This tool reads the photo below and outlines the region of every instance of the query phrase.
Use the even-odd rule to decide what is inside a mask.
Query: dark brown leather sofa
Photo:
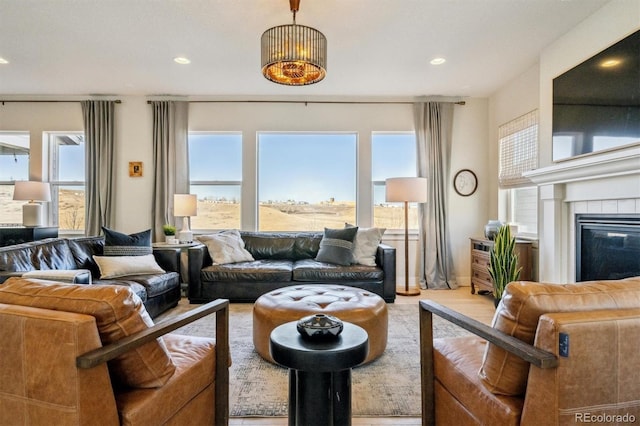
[[[345,266],[321,262],[315,260],[323,236],[322,232],[260,232],[240,231],[246,249],[256,260],[226,264],[213,264],[205,244],[189,248],[188,253],[189,287],[188,296],[191,303],[201,303],[221,298],[227,299],[233,302],[253,302],[262,295],[275,289],[298,284],[340,284],[363,289],[379,295],[388,303],[393,303],[395,299],[396,275],[396,248],[383,244],[378,245],[376,256],[376,266],[368,266],[356,264]]]
[[[104,236],[73,238],[54,238],[4,247],[0,247],[0,284],[10,277],[15,276],[21,277],[26,272],[38,270],[42,271],[65,270],[89,270],[74,277],[73,283],[87,284],[91,282],[95,285],[121,285],[129,287],[140,297],[149,315],[153,318],[178,304],[181,297],[180,286],[179,267],[175,253],[166,251],[155,251],[154,255],[159,266],[167,272],[163,274],[145,275],[133,275],[120,278],[101,280],[99,269],[92,256],[96,255],[103,256]]]

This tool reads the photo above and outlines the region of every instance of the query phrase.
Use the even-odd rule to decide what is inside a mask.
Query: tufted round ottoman
[[[269,351],[269,340],[272,330],[278,326],[291,321],[296,321],[305,316],[320,313],[334,316],[344,321],[355,324],[365,329],[369,336],[369,353],[363,364],[374,360],[384,352],[387,343],[388,321],[388,315],[386,303],[382,298],[374,293],[362,289],[338,285],[299,285],[281,288],[262,295],[256,301],[253,308],[253,340],[256,351],[267,361],[274,363]]]

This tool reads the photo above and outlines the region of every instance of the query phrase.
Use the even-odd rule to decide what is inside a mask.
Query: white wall
[[[408,104],[333,104],[263,103],[193,103],[190,107],[189,117],[190,131],[222,130],[242,132],[244,142],[243,165],[243,199],[242,228],[255,230],[256,192],[256,135],[258,131],[347,131],[358,132],[358,166],[359,170],[358,201],[359,206],[370,206],[372,194],[370,188],[371,141],[370,136],[372,131],[413,131],[413,107]],[[482,235],[482,228],[488,217],[489,204],[487,200],[491,193],[492,172],[488,164],[487,99],[468,99],[465,106],[455,106],[451,174],[462,168],[470,168],[478,175],[479,185],[477,192],[469,197],[459,197],[450,186],[451,237],[455,271],[459,284],[469,284],[469,236]],[[116,205],[116,229],[129,233],[148,228],[152,222],[150,215],[153,183],[152,154],[152,113],[146,97],[140,96],[119,97],[123,102],[116,105],[116,181],[118,186]],[[31,179],[39,179],[45,175],[42,135],[46,131],[83,131],[81,107],[78,102],[63,103],[8,103],[0,106],[0,130],[30,131],[32,144],[30,171]],[[403,282],[403,234],[388,233],[384,241],[398,248],[399,282]],[[372,226],[372,210],[360,208],[356,214],[360,226]],[[143,177],[133,178],[128,175],[129,161],[143,161]],[[410,249],[410,270],[416,272],[417,256],[414,239]]]

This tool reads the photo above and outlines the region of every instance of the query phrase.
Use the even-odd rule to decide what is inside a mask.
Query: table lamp
[[[179,243],[191,243],[193,240],[193,233],[190,229],[189,224],[189,217],[197,215],[197,195],[193,194],[174,194],[174,217],[183,217],[183,224],[178,236]]]
[[[404,202],[405,243],[404,248],[405,284],[404,289],[396,290],[396,294],[410,296],[420,294],[420,289],[414,286],[410,289],[409,284],[409,268],[408,255],[409,251],[408,242],[408,202],[423,203],[427,201],[427,179],[418,177],[398,177],[386,179],[386,202]]]
[[[23,226],[32,227],[43,226],[42,202],[51,202],[50,184],[46,182],[30,181],[15,181],[13,200],[25,200],[30,202],[23,204]]]

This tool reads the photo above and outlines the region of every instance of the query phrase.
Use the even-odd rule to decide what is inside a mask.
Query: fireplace
[[[576,281],[581,281],[611,279],[620,279],[635,276],[640,276],[640,214],[577,214],[575,218],[576,252]]]

